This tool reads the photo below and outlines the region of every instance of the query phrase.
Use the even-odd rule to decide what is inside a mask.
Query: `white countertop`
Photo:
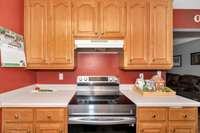
[[[196,101],[185,98],[181,96],[175,95],[177,96],[161,96],[147,97],[141,96],[141,95],[137,93],[132,90],[133,86],[134,85],[121,85],[120,87],[120,91],[126,96],[139,107],[198,107],[200,106],[200,102],[196,102]]]
[[[38,84],[40,85],[33,85],[22,88],[12,91],[6,93],[0,94],[0,106],[3,107],[67,107],[69,103],[69,102],[75,93],[76,91],[76,85],[60,85],[56,84],[52,85],[42,85]],[[136,93],[132,90],[133,85],[120,85],[120,91],[132,101],[139,107],[196,107],[200,106],[200,103],[180,96],[155,97],[144,97]],[[44,88],[56,90],[54,92],[48,93],[33,93],[32,90],[37,86]]]
[[[30,86],[29,86],[12,91],[5,93],[1,94],[1,106],[4,107],[67,107],[69,102],[75,93],[75,85],[32,85]],[[32,90],[37,86],[38,86],[42,88],[52,89],[55,91],[48,93],[43,92],[41,93],[33,93]]]

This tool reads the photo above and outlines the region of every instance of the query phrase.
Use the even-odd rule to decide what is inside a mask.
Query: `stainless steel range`
[[[120,93],[119,86],[119,79],[114,76],[77,76],[77,93],[72,99],[69,104],[69,133],[97,133],[101,132],[108,133],[130,133],[128,132],[135,133],[135,121],[136,107],[134,103],[130,101],[127,97]]]

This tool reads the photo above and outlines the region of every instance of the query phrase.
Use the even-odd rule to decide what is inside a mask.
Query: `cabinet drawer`
[[[16,121],[22,122],[26,122],[33,121],[33,110],[31,109],[3,109],[3,116],[5,121],[8,122],[18,122]]]
[[[163,108],[140,108],[138,111],[138,117],[140,121],[157,121],[155,120],[161,121],[165,121],[167,118],[167,109]]]
[[[36,112],[36,120],[39,121],[64,121],[65,119],[64,109],[37,109]]]
[[[169,120],[195,120],[195,119],[197,116],[196,109],[194,108],[186,108],[176,109],[170,108],[169,111]]]

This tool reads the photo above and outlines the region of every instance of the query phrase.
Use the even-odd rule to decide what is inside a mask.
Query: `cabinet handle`
[[[104,35],[104,32],[102,32],[101,35]]]
[[[155,62],[155,59],[151,60],[154,62]]]
[[[15,114],[14,117],[15,119],[19,119],[19,118],[18,114]]]
[[[144,129],[141,129],[141,133],[145,132],[144,131]]]
[[[174,133],[176,132],[176,129],[174,129],[173,132]]]

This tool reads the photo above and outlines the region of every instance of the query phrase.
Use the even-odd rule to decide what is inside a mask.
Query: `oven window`
[[[134,124],[134,127],[129,125],[112,125],[106,126],[108,125],[104,126],[106,125],[80,125],[72,124],[74,125],[69,125],[69,133],[136,133],[136,129]]]

